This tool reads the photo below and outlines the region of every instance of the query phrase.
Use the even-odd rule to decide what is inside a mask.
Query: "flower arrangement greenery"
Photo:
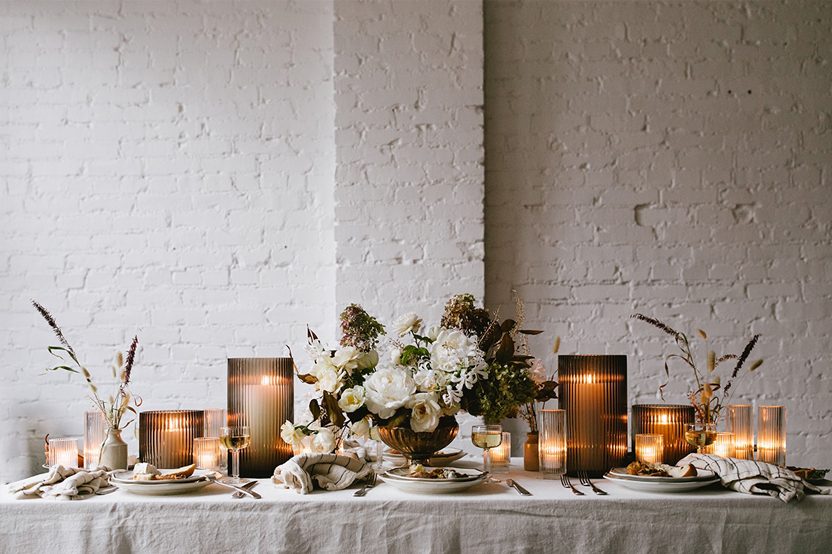
[[[689,391],[688,397],[695,410],[697,422],[707,424],[716,424],[720,418],[724,407],[728,405],[735,380],[744,376],[741,372],[761,336],[757,333],[748,341],[740,354],[726,354],[718,356],[712,349],[706,349],[706,366],[704,370],[697,365],[689,339],[685,334],[656,319],[637,313],[631,317],[655,327],[673,338],[678,352],[667,355],[664,360],[664,369],[667,380],[659,388],[659,396],[664,400],[664,389],[668,384],[670,376],[670,362],[675,361],[681,362],[691,370],[694,378],[695,388]],[[730,360],[736,360],[723,386],[721,375],[717,371],[722,364]],[[755,372],[763,363],[763,359],[757,359],[749,365],[746,374]],[[708,341],[708,333],[698,328],[697,333],[702,340]]]
[[[282,427],[282,438],[295,447],[321,451],[334,448],[347,432],[360,437],[368,437],[375,427],[408,427],[415,432],[434,432],[443,418],[464,410],[491,423],[517,415],[521,407],[535,402],[543,386],[553,391],[551,384],[545,385],[533,369],[539,367],[517,336],[532,335],[540,331],[521,329],[517,321],[510,319],[500,321],[486,309],[476,306],[473,294],[459,294],[448,300],[439,325],[424,327],[422,318],[413,313],[404,315],[395,324],[393,333],[387,335],[385,327],[358,305],[349,305],[340,316],[342,335],[337,349],[325,347],[315,333],[309,330],[307,350],[314,364],[307,374],[298,372],[300,380],[314,385],[320,396],[310,402],[311,422],[299,424],[288,421]]]
[[[60,364],[47,368],[47,371],[64,371],[82,375],[85,380],[90,395],[90,399],[97,410],[101,412],[110,428],[122,430],[128,426],[133,420],[122,425],[122,420],[127,412],[137,415],[137,409],[141,404],[141,398],[132,395],[129,388],[130,382],[138,345],[138,337],[134,336],[128,349],[126,357],[119,351],[116,356],[112,368],[112,375],[117,381],[116,390],[105,399],[101,397],[98,386],[94,383],[90,371],[79,360],[77,353],[69,343],[64,334],[49,311],[37,302],[32,300],[33,306],[44,319],[58,338],[60,345],[48,346],[49,353],[61,360]]]

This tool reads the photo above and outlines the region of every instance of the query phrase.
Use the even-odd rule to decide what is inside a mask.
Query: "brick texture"
[[[546,352],[554,335],[563,337],[562,353],[629,353],[632,402],[652,401],[662,372],[661,353],[670,347],[655,331],[627,320],[634,310],[652,314],[692,333],[698,326],[709,331],[717,348],[738,351],[753,332],[763,334],[758,353],[767,359],[756,378],[739,383],[737,400],[784,404],[787,408],[789,462],[827,466],[832,440],[832,383],[828,372],[832,306],[832,250],[830,184],[832,141],[830,132],[832,4],[825,2],[489,2],[485,3],[486,93],[486,297],[489,305],[510,307],[510,290],[515,287],[526,300],[527,319],[548,330],[535,344]],[[686,375],[680,367],[667,401],[685,402]]]

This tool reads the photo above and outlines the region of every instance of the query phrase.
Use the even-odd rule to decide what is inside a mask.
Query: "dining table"
[[[832,496],[809,495],[800,502],[785,503],[771,496],[740,494],[716,484],[685,493],[659,493],[635,491],[601,478],[591,481],[607,495],[599,495],[573,477],[571,481],[582,495],[576,495],[557,479],[543,479],[540,473],[523,471],[522,459],[513,458],[507,473],[494,473],[494,480],[458,493],[427,495],[401,491],[380,479],[363,497],[353,496],[359,485],[341,491],[317,491],[303,496],[263,478],[253,489],[263,498],[232,498],[233,491],[215,484],[187,494],[168,496],[143,496],[120,490],[79,500],[15,499],[4,487],[0,497],[0,552],[5,553],[203,553],[260,552],[323,553],[421,553],[634,552],[767,552],[832,553]],[[505,483],[511,478],[532,494],[526,497]]]

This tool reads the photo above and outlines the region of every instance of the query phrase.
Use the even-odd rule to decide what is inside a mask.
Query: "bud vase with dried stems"
[[[539,471],[539,434],[536,432],[528,432],[524,447],[524,470],[529,471]]]
[[[99,466],[106,467],[111,470],[118,469],[128,469],[128,446],[121,436],[121,430],[117,428],[109,428],[104,442],[101,447],[101,451],[99,459]]]

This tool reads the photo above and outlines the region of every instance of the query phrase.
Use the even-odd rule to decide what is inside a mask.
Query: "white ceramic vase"
[[[121,430],[116,428],[108,428],[106,439],[102,445],[99,466],[104,466],[112,470],[117,469],[127,469],[128,465],[128,446],[121,436]]]

